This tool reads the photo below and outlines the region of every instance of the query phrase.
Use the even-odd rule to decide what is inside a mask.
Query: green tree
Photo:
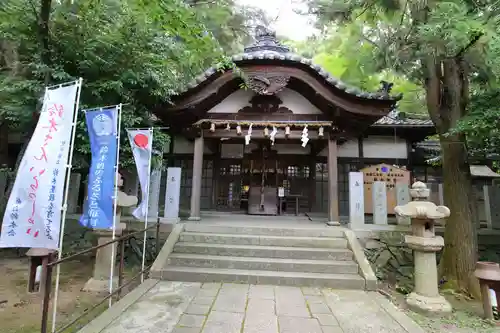
[[[243,6],[239,5],[233,0],[206,1],[193,0],[186,2],[191,5],[206,27],[207,31],[210,31],[217,40],[225,52],[232,53],[242,51],[243,47],[249,44],[253,37],[252,34],[255,27],[260,24],[265,26],[269,25],[270,19],[262,9],[250,6]]]
[[[359,37],[360,26],[354,22],[343,26],[333,25],[323,29],[321,35],[309,38],[306,42],[287,42],[291,46],[304,56],[311,57],[315,63],[319,64],[333,75],[345,82],[368,91],[375,91],[380,88],[380,81],[386,81],[394,83],[393,93],[403,93],[403,97],[398,106],[399,111],[412,114],[426,114],[424,89],[421,85],[411,81],[404,75],[394,70],[382,67],[374,60],[374,55],[378,52],[373,44],[362,42]]]
[[[239,14],[239,20],[226,13],[235,13],[236,9],[229,8],[233,2],[218,3],[217,8],[202,6],[190,6],[179,0],[104,0],[100,1],[86,0],[53,2],[49,0],[5,0],[0,5],[0,165],[6,163],[8,152],[8,132],[26,133],[25,148],[36,123],[36,114],[46,83],[55,84],[83,77],[84,81],[80,104],[82,108],[125,103],[122,114],[121,167],[127,168],[133,162],[125,130],[129,127],[146,127],[158,123],[152,112],[156,111],[198,74],[214,63],[220,63],[222,67],[231,65],[224,55],[221,43],[227,48],[234,44],[232,39],[239,41],[247,25],[246,16]],[[83,168],[87,168],[90,151],[83,114],[79,115],[73,165]],[[168,136],[157,131],[155,135],[156,148],[162,149],[168,141]],[[208,24],[221,27],[213,33],[207,28]],[[257,14],[248,20],[257,19]]]
[[[477,243],[474,201],[468,159],[466,137],[463,132],[452,132],[470,110],[468,106],[470,94],[469,83],[471,78],[483,72],[495,76],[498,68],[497,64],[499,52],[498,34],[499,5],[497,1],[446,1],[414,0],[340,1],[308,0],[310,12],[319,16],[321,22],[358,23],[361,27],[358,32],[360,43],[375,45],[374,62],[382,69],[393,70],[403,74],[412,81],[423,86],[425,90],[427,110],[437,129],[442,151],[445,202],[452,212],[446,224],[445,247],[440,268],[442,275],[461,289],[477,295],[477,284],[473,274],[477,257]]]
[[[52,2],[47,0],[40,1],[40,5],[30,0],[9,0],[0,6],[0,96],[1,100],[0,123],[9,126],[1,132],[5,135],[9,129],[17,129],[24,132],[34,123],[33,118],[26,110],[35,110],[47,80],[56,83],[83,77],[84,81],[81,102],[82,108],[126,102],[123,114],[123,127],[148,126],[154,123],[151,112],[208,66],[218,62],[226,63],[220,45],[227,49],[238,46],[240,42],[249,36],[250,22],[264,20],[263,13],[253,9],[236,8],[233,1],[209,2],[198,2],[189,6],[178,0],[149,1],[145,0],[108,0],[96,2],[91,0]],[[76,158],[80,165],[84,165],[89,153],[85,125],[80,118]],[[40,38],[41,32],[47,33],[49,38]],[[130,162],[126,151],[125,165]],[[46,14],[49,5],[50,20]],[[39,23],[47,20],[48,25]]]

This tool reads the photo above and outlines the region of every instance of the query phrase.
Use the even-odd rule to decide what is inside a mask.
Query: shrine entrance
[[[340,220],[339,207],[338,147],[344,142],[360,136],[373,124],[393,110],[401,96],[390,96],[391,84],[385,82],[378,92],[369,93],[347,86],[307,59],[295,54],[286,46],[281,44],[270,30],[260,29],[253,44],[245,48],[243,54],[234,55],[233,60],[238,68],[221,71],[215,66],[208,69],[187,85],[187,89],[175,94],[169,103],[155,108],[154,113],[173,130],[172,136],[184,137],[192,142],[192,148],[174,143],[172,150],[193,155],[189,219],[200,220],[203,189],[210,188],[202,182],[205,155],[212,155],[214,176],[211,183],[210,204],[215,203],[215,210],[241,212],[257,215],[297,214],[308,212],[318,208],[328,213],[328,221],[334,223]],[[349,150],[349,156],[360,157],[360,147]]]
[[[277,151],[272,149],[269,141],[265,142],[260,142],[258,148],[247,155],[244,163],[248,171],[245,176],[244,183],[245,189],[248,189],[248,214],[253,215],[277,215],[278,211],[278,174]]]
[[[297,215],[311,211],[315,193],[314,189],[315,183],[311,166],[314,167],[309,156],[305,155],[281,155],[278,149],[271,145],[269,140],[253,140],[258,145],[255,149],[243,155],[241,159],[220,159],[219,176],[216,182],[217,203],[216,210],[223,211],[245,213],[253,215],[281,215],[290,214]]]

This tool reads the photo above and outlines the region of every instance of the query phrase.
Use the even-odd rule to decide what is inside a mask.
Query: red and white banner
[[[128,135],[136,165],[138,175],[141,188],[142,199],[138,207],[133,212],[133,216],[141,220],[146,218],[148,211],[149,188],[149,184],[151,168],[152,146],[152,142],[153,138],[151,129],[141,130],[127,130]]]
[[[75,113],[78,107],[76,103],[80,88],[80,80],[73,84],[46,90],[43,106],[36,128],[20,164],[3,219],[0,237],[0,247],[18,247],[58,249],[64,188],[70,147],[71,136]]]

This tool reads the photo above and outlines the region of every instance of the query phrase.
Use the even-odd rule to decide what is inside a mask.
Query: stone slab
[[[349,224],[356,227],[364,225],[365,221],[364,196],[364,189],[363,172],[349,172]]]
[[[282,286],[215,283],[194,283],[148,280],[124,298],[109,310],[85,327],[80,333],[157,333],[307,333],[425,333],[419,326],[387,300],[375,292],[330,289],[326,288],[308,289]]]
[[[372,192],[373,214],[373,218],[374,224],[379,225],[388,225],[387,212],[387,195],[386,182],[374,181],[372,185]]]

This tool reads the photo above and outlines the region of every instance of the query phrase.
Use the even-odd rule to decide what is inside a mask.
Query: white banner
[[[71,137],[75,111],[79,107],[75,105],[81,84],[77,82],[75,84],[47,90],[44,99],[43,107],[35,130],[20,164],[12,192],[9,198],[3,220],[0,238],[0,247],[17,247],[58,249],[63,198]]]
[[[127,130],[128,135],[137,169],[140,185],[141,187],[142,199],[138,207],[132,213],[134,217],[141,220],[146,218],[148,207],[147,203],[149,194],[149,186],[152,151],[152,134],[150,129],[145,130]]]

